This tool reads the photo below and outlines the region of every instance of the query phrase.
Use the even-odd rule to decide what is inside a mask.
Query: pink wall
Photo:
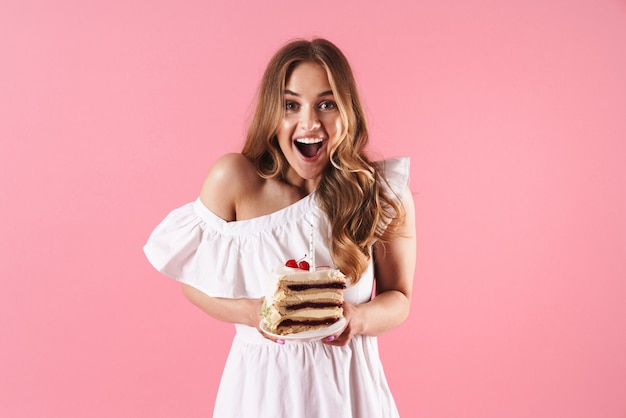
[[[184,300],[177,284],[153,271],[140,250],[151,228],[173,207],[194,199],[205,171],[219,154],[238,149],[257,83],[269,55],[286,40],[298,36],[325,35],[343,48],[353,63],[370,116],[376,153],[383,156],[407,155],[412,158],[412,184],[418,210],[419,252],[412,317],[403,327],[381,338],[381,353],[403,417],[437,418],[571,417],[626,417],[626,3],[622,0],[554,0],[522,2],[439,0],[404,2],[319,1],[314,3],[234,1],[230,2],[156,0],[66,1],[8,0],[0,13],[0,262],[4,275],[0,306],[0,417],[203,417],[209,414],[233,329],[210,319]]]

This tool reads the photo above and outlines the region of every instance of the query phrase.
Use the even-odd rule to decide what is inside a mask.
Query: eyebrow
[[[288,89],[285,89],[284,94],[287,94],[292,95],[298,97],[302,96],[301,95]],[[319,97],[331,95],[333,95],[332,89],[321,93],[317,96]]]

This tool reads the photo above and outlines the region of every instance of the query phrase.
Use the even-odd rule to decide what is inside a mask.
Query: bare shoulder
[[[204,205],[218,216],[227,221],[231,221],[236,219],[236,210],[239,198],[246,195],[247,191],[262,182],[262,178],[257,174],[255,169],[251,162],[242,154],[234,153],[229,153],[219,158],[209,170],[203,182],[200,193],[200,198]]]
[[[218,158],[210,169],[207,176],[215,180],[219,180],[225,178],[229,181],[236,180],[241,177],[248,178],[246,177],[254,178],[258,176],[252,163],[243,155],[239,153],[229,153]]]

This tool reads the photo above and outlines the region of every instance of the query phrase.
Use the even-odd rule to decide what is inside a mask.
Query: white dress
[[[397,417],[398,413],[380,361],[376,337],[356,335],[345,347],[327,346],[320,341],[306,342],[287,341],[282,346],[262,337],[255,328],[237,323],[236,332],[223,373],[214,410],[214,418],[380,418]],[[212,297],[235,298],[259,298],[265,296],[265,278],[274,266],[291,258],[298,259],[309,253],[311,223],[314,227],[315,265],[333,266],[329,251],[329,223],[317,204],[314,193],[275,213],[248,220],[226,222],[208,209],[198,200],[174,210],[156,227],[144,248],[146,256],[155,268],[166,275],[196,288]],[[378,164],[395,193],[401,197],[408,182],[409,159],[402,158],[387,160]],[[371,300],[374,282],[373,268],[371,264],[357,284],[346,289],[344,296],[348,301],[358,304]]]

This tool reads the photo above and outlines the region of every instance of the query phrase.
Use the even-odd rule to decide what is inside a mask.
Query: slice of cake
[[[314,271],[280,265],[274,269],[270,275],[262,313],[266,328],[274,334],[284,335],[319,329],[333,324],[343,317],[343,291],[346,287],[346,278],[339,270],[328,268],[318,269]]]

